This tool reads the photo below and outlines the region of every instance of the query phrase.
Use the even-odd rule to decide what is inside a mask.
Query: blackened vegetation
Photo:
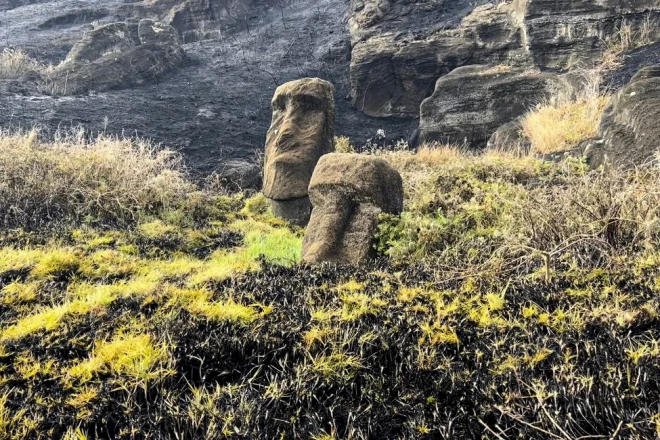
[[[14,410],[21,408],[43,421],[42,427],[55,439],[65,434],[64,426],[79,426],[92,438],[235,438],[239,439],[312,438],[326,433],[338,438],[461,438],[607,438],[615,433],[622,438],[653,438],[657,432],[657,415],[660,411],[660,368],[657,354],[635,356],[631,353],[660,339],[660,318],[652,313],[660,304],[660,295],[646,282],[659,274],[656,268],[642,273],[600,271],[592,274],[568,271],[548,284],[525,277],[504,284],[486,279],[440,283],[431,272],[419,268],[399,270],[380,263],[358,269],[334,266],[285,268],[262,262],[264,270],[214,285],[216,300],[232,296],[244,304],[273,305],[273,311],[247,325],[202,319],[182,310],[172,314],[167,305],[120,300],[103,312],[71,320],[55,334],[38,334],[9,345],[0,363],[6,390],[12,389],[6,406]],[[131,319],[146,323],[145,330],[170,346],[172,374],[145,387],[122,388],[108,376],[97,379],[98,395],[83,422],[70,406],[53,403],[66,401],[74,391],[53,378],[22,380],[14,367],[17,354],[33,356],[42,363],[52,359],[64,366],[85,356],[90,346],[126,325]],[[456,318],[443,317],[437,302],[424,294],[403,302],[399,291],[405,286],[427,287],[431,284],[486,299],[489,294],[501,292],[505,304],[495,315],[508,325],[489,325],[470,314]],[[562,325],[575,310],[594,311],[605,304],[601,295],[579,294],[580,289],[618,291],[628,295],[626,320],[595,313],[583,313],[584,326]],[[326,324],[319,324],[318,309],[354,312],[357,306],[338,293],[347,282],[364,287],[349,288],[384,302],[355,316],[335,314]],[[422,326],[433,321],[451,323],[459,342],[430,342]],[[305,337],[314,327],[326,325],[333,335],[310,342]],[[195,397],[203,389],[208,399]]]

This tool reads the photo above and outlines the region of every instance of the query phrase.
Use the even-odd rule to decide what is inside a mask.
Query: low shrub
[[[121,224],[125,225],[135,223],[139,217],[164,211],[185,203],[187,196],[194,191],[194,185],[187,179],[180,156],[172,151],[158,148],[147,141],[123,139],[101,136],[92,140],[86,140],[83,132],[61,137],[50,143],[42,142],[36,131],[26,133],[0,133],[0,201],[0,225],[11,226],[36,226],[65,221]]]
[[[31,57],[21,50],[8,48],[4,48],[0,53],[0,80],[7,79],[16,79],[29,72],[40,72],[46,69],[41,63]]]

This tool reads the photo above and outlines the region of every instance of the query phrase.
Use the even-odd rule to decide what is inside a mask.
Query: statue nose
[[[290,124],[288,124],[280,128],[277,135],[276,141],[276,145],[278,149],[285,149],[293,144],[295,140],[296,136],[294,129]]]

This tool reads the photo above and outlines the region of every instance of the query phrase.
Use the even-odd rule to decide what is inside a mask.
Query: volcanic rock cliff
[[[576,67],[589,67],[603,55],[624,24],[636,34],[648,32],[647,38],[658,40],[658,28],[648,25],[660,17],[660,0],[515,0],[511,1],[425,0],[153,0],[128,2],[121,0],[0,0],[0,47],[20,48],[44,64],[57,66],[38,77],[30,75],[10,82],[0,80],[0,128],[40,126],[47,132],[80,124],[90,131],[149,137],[184,152],[193,168],[204,173],[222,168],[227,161],[252,160],[256,151],[262,151],[270,119],[270,99],[278,85],[302,77],[318,77],[333,82],[337,92],[336,134],[350,137],[358,146],[383,128],[390,140],[411,138],[419,126],[420,104],[435,93],[437,81],[457,68],[470,65],[509,66],[517,71],[564,72]],[[79,44],[100,28],[116,22],[133,30],[145,18],[176,30],[183,54],[174,46],[156,51],[169,58],[134,67],[132,52],[83,65],[83,86],[71,90],[69,81],[80,77],[81,70],[69,72],[62,63]],[[640,58],[633,69],[626,65],[622,73],[631,77],[639,66],[657,62],[654,55]],[[106,66],[117,75],[121,84],[101,78]],[[155,53],[137,43],[130,50],[149,54],[142,61]],[[460,139],[461,126],[449,126],[447,132]],[[483,144],[490,134],[485,132],[474,139]],[[432,120],[425,125],[444,126]],[[165,68],[149,69],[160,62]],[[89,71],[98,80],[89,82]],[[433,136],[442,139],[444,131]]]

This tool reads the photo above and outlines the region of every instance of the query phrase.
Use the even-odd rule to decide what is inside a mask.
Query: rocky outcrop
[[[656,21],[660,16],[660,3],[656,0],[532,0],[518,0],[518,15],[522,18],[526,44],[535,65],[543,69],[566,69],[576,66],[591,66],[609,47],[616,46],[620,41],[619,31],[624,27],[624,33],[630,33],[629,37],[635,40],[645,38],[657,40],[660,36]]]
[[[412,118],[417,117],[419,104],[433,92],[433,86],[438,78],[462,66],[476,64],[500,64],[534,67],[543,70],[565,70],[577,66],[589,67],[599,60],[605,51],[618,44],[622,28],[635,39],[659,39],[660,33],[656,21],[660,16],[660,5],[657,0],[515,0],[495,5],[478,1],[456,0],[411,0],[396,2],[389,0],[353,0],[349,27],[353,43],[351,67],[351,96],[354,107],[370,116]]]
[[[620,166],[629,166],[640,165],[654,156],[660,147],[660,65],[642,69],[632,78],[631,82],[616,95],[602,117],[599,132],[600,140],[592,142],[585,153],[589,163],[593,168],[608,163]]]
[[[370,28],[363,30],[364,22],[372,23],[373,15],[364,13],[366,7],[353,17],[351,29],[354,42],[350,74],[352,103],[359,110],[371,116],[411,118],[418,117],[420,103],[433,92],[433,86],[438,78],[449,73],[458,67],[470,64],[505,63],[514,64],[525,63],[521,29],[511,24],[511,5],[502,4],[498,6],[487,5],[476,8],[453,29],[439,30],[427,36],[414,33],[389,31],[393,27],[393,23],[381,23],[386,18],[397,14],[384,15]],[[404,2],[413,16],[427,8],[437,11],[444,11],[447,6],[442,2]],[[456,4],[466,6],[469,2],[460,0]]]
[[[272,201],[275,214],[301,226],[307,223],[311,207],[308,200],[308,187],[315,167],[320,157],[334,150],[334,124],[335,120],[334,87],[328,82],[314,77],[290,82],[278,87],[272,101],[273,116],[272,123],[267,135],[265,161],[263,194]]]
[[[107,17],[110,13],[109,9],[101,8],[96,9],[90,8],[78,10],[74,12],[61,14],[50,18],[38,25],[39,29],[48,29],[73,25],[83,23],[87,23]]]
[[[470,144],[476,146],[484,146],[491,136],[498,128],[522,115],[545,98],[555,80],[554,75],[503,66],[466,66],[457,69],[438,80],[433,95],[422,103],[420,114],[420,141],[425,142],[434,142],[454,144]]]
[[[131,24],[123,23],[115,23],[103,26],[86,34],[80,42],[74,46],[64,63],[52,76],[50,87],[51,93],[59,95],[74,95],[94,91],[103,91],[126,88],[156,79],[178,67],[183,61],[184,54],[176,32],[172,27],[144,19],[139,22],[136,33]]]
[[[74,45],[63,64],[77,64],[75,63],[87,64],[100,59],[108,55],[115,55],[132,49],[141,43],[133,39],[127,23],[122,22],[108,24],[92,30],[86,33],[80,41]]]
[[[373,241],[378,225],[378,218],[381,213],[398,214],[403,210],[403,189],[401,176],[385,160],[366,155],[333,153],[323,156],[316,167],[308,190],[313,207],[311,218],[305,234],[302,255],[303,261],[314,264],[324,262],[348,264],[359,264],[369,258],[373,253]]]
[[[149,18],[161,21],[174,27],[179,33],[182,40],[186,43],[197,41],[208,38],[220,38],[244,29],[249,31],[251,18],[274,8],[280,8],[289,2],[278,0],[153,0],[127,4],[119,8],[119,14],[128,17],[136,17]]]

